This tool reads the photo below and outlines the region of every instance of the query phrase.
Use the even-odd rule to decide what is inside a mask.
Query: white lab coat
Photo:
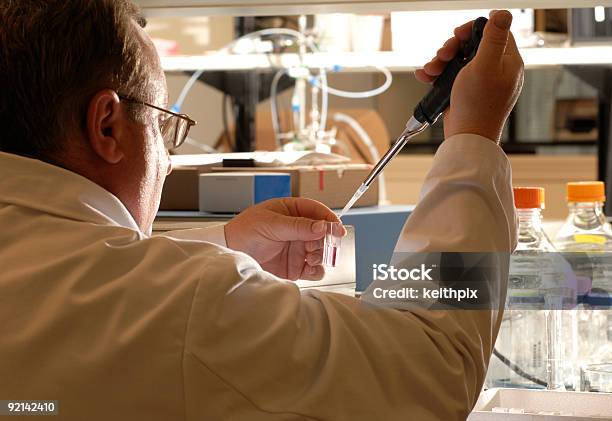
[[[501,317],[494,311],[425,312],[418,314],[393,310],[371,310],[352,297],[314,291],[300,292],[296,285],[264,272],[251,257],[225,248],[222,228],[201,231],[201,241],[143,235],[122,203],[108,192],[77,174],[34,160],[0,153],[0,399],[58,399],[61,420],[251,420],[464,420],[479,394]],[[470,134],[446,140],[439,150],[424,186],[420,203],[404,227],[397,250],[410,251],[509,251],[514,248],[516,231],[510,169],[506,156],[494,142]]]

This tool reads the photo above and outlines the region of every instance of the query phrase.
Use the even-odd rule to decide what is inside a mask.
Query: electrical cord
[[[498,359],[515,373],[520,376],[534,383],[542,386],[547,387],[547,382],[536,377],[526,372],[502,354],[494,347],[493,353]]]

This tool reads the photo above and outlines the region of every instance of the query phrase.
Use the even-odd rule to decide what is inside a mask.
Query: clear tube
[[[316,52],[319,51],[317,46],[311,39],[300,32],[299,31],[287,28],[269,28],[252,32],[234,40],[218,51],[223,52],[227,50],[231,50],[236,44],[242,40],[247,39],[251,39],[269,35],[279,35],[290,36],[294,38],[298,39],[305,43],[311,50]]]
[[[338,222],[326,222],[326,232],[324,240],[323,259],[323,266],[336,267],[338,263],[342,236],[341,234],[342,230],[342,224]]]
[[[199,78],[204,72],[203,68],[202,70],[195,71],[193,74],[183,87],[176,102],[174,104],[172,108],[174,112],[179,112],[189,92]]]
[[[280,131],[279,116],[277,106],[277,96],[278,84],[282,76],[286,73],[286,69],[281,69],[275,74],[271,83],[270,99],[272,119],[272,123],[277,147],[280,149],[282,147],[280,139]]]
[[[333,95],[351,99],[358,99],[374,97],[383,93],[391,86],[393,78],[391,72],[387,68],[374,66],[385,75],[385,82],[380,86],[374,89],[368,91],[358,92],[340,90],[329,86],[324,86],[315,78],[310,79],[310,83]]]
[[[359,123],[353,118],[343,113],[334,113],[334,120],[337,122],[343,122],[349,125],[361,139],[368,149],[371,155],[373,162],[377,164],[381,158],[375,145],[367,133]],[[383,203],[386,202],[386,187],[384,173],[381,173],[379,177],[379,202]]]
[[[327,88],[328,87],[326,70],[321,67],[319,76],[321,80],[321,103],[320,126],[320,130],[324,132],[326,130],[328,113],[329,101],[329,94]]]

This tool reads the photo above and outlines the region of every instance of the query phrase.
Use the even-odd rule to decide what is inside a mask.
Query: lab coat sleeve
[[[223,247],[227,247],[224,228],[225,226],[224,222],[216,225],[212,225],[208,227],[179,230],[174,230],[165,232],[161,235],[175,239],[182,240],[186,240],[203,241],[218,245]]]
[[[465,420],[480,391],[498,319],[497,313],[490,311],[421,311],[407,312],[370,306],[352,297],[316,291],[300,292],[296,285],[262,271],[254,260],[244,254],[228,252],[205,265],[191,306],[183,361],[187,419],[229,419],[274,420],[304,419],[338,421],[345,420]],[[422,201],[404,229],[398,249],[422,250],[439,248],[488,247],[508,252],[513,246],[515,228],[510,183],[510,168],[502,151],[490,141],[471,136],[448,139],[438,153],[424,186]],[[452,224],[478,230],[470,234],[457,229],[446,231]],[[476,228],[474,220],[478,215],[480,223]],[[446,194],[454,195],[452,200],[445,199]],[[490,238],[477,241],[473,236]],[[458,205],[472,210],[457,210]]]
[[[419,203],[407,221],[398,240],[395,252],[511,252],[516,247],[517,235],[517,226],[511,181],[511,168],[506,156],[497,144],[481,136],[462,134],[450,138],[443,142],[435,156],[432,167],[425,180],[421,191]]]

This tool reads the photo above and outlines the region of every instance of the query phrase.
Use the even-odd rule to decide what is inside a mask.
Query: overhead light
[[[605,21],[605,8],[602,6],[598,6],[594,8],[595,16],[595,21],[600,23]]]

